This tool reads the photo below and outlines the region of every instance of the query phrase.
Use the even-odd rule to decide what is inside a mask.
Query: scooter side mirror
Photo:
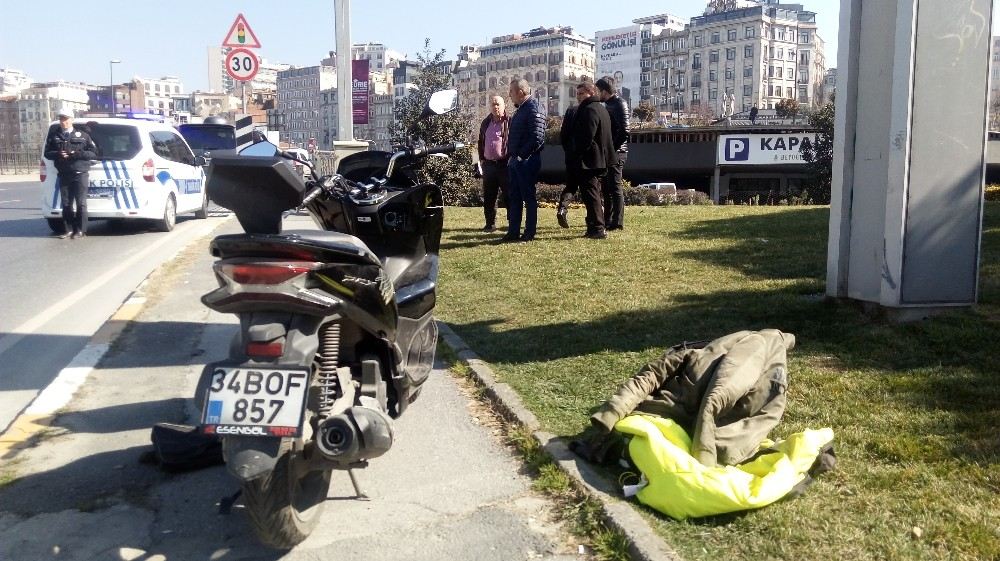
[[[242,156],[259,157],[273,157],[277,155],[279,151],[277,146],[267,141],[263,141],[251,145],[245,148],[238,153]]]

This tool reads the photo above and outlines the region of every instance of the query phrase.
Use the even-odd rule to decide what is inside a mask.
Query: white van
[[[208,201],[205,188],[205,174],[202,167],[203,158],[196,158],[187,143],[173,127],[162,122],[125,118],[78,118],[73,126],[88,132],[98,148],[98,159],[93,162],[90,170],[87,206],[88,217],[94,219],[151,219],[158,231],[173,230],[177,214],[193,212],[196,218],[207,218]],[[64,232],[57,174],[53,161],[44,158],[44,153],[40,162],[41,210],[51,229],[58,233]]]
[[[656,183],[648,183],[639,185],[640,188],[650,189],[657,196],[657,200],[661,203],[668,201],[676,201],[678,189],[675,183],[669,182],[658,182]]]

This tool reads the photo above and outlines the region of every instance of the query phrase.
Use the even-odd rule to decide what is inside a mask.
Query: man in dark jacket
[[[499,194],[500,206],[506,208],[509,179],[507,167],[507,146],[509,134],[509,120],[505,112],[505,103],[503,97],[494,95],[491,99],[491,112],[481,123],[478,142],[478,151],[483,179],[483,201],[485,221],[484,232],[493,232],[495,228],[496,209]]]
[[[579,185],[572,162],[573,162],[572,125],[577,106],[573,105],[568,108],[563,118],[560,130],[560,141],[564,151],[565,159],[566,181],[565,187],[561,193],[557,209],[557,221],[562,228],[568,228],[568,205],[578,191]]]
[[[78,238],[85,236],[87,221],[87,193],[89,185],[88,173],[92,160],[97,159],[97,148],[87,132],[73,128],[73,114],[67,110],[60,110],[58,114],[59,124],[49,128],[44,151],[45,158],[54,161],[62,204],[62,216],[65,223],[65,231],[58,236],[63,239],[67,237]]]
[[[579,102],[573,121],[572,136],[573,160],[582,198],[587,211],[587,230],[585,236],[594,239],[603,239],[607,237],[601,195],[602,178],[606,175],[608,168],[614,166],[616,159],[612,137],[612,126],[608,112],[598,96],[596,87],[593,82],[586,81],[578,84],[576,97]]]
[[[623,182],[622,174],[627,157],[628,123],[629,108],[624,100],[618,94],[615,80],[609,76],[605,76],[596,82],[600,98],[604,103],[611,120],[613,142],[617,157],[614,165],[610,166],[604,179],[602,188],[605,220],[608,230],[622,229],[623,225],[624,205]]]
[[[540,168],[541,152],[544,146],[546,119],[535,98],[531,97],[531,88],[526,80],[518,78],[511,81],[509,88],[509,94],[517,110],[510,119],[508,149],[509,190],[508,195],[508,232],[500,241],[508,242],[517,241],[532,241],[536,236],[537,208],[536,182]],[[523,233],[519,234],[521,224],[522,212],[526,215]]]

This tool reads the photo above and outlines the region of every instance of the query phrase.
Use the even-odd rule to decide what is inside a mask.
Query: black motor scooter
[[[202,303],[216,311],[238,314],[241,326],[231,345],[228,360],[206,365],[197,394],[203,409],[201,432],[220,436],[228,471],[240,481],[246,511],[259,538],[271,546],[288,549],[308,537],[325,502],[332,470],[348,470],[360,496],[352,470],[387,452],[393,444],[393,422],[416,398],[433,365],[438,331],[433,316],[443,213],[441,189],[436,185],[418,182],[412,168],[428,155],[453,153],[463,144],[408,148],[394,153],[362,152],[343,159],[338,175],[320,177],[316,172],[307,183],[284,162],[295,157],[264,141],[244,149],[239,155],[213,157],[207,188],[210,199],[234,212],[246,234],[217,236],[210,244],[219,288],[203,296]],[[280,231],[284,211],[305,208],[323,230]],[[424,114],[443,114],[456,108],[457,92],[449,90],[432,94]]]

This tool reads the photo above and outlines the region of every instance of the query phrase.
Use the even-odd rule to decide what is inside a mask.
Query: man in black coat
[[[601,194],[602,179],[617,160],[612,137],[612,124],[607,110],[597,94],[597,88],[592,82],[586,81],[578,84],[576,96],[579,104],[572,122],[572,150],[574,171],[577,175],[581,196],[587,211],[587,230],[585,236],[594,239],[602,239],[606,238],[604,213]]]
[[[566,181],[565,187],[561,193],[557,209],[557,221],[562,228],[569,228],[567,216],[569,203],[578,191],[579,187],[573,164],[572,124],[577,107],[575,105],[568,108],[563,118],[560,130],[560,139],[564,152],[565,159]]]
[[[49,128],[44,151],[45,158],[53,161],[57,170],[57,177],[62,205],[62,215],[66,228],[59,238],[77,238],[86,236],[87,214],[87,193],[89,185],[89,172],[91,161],[97,158],[97,148],[88,133],[73,127],[73,114],[67,110],[60,110],[58,114],[59,124]]]
[[[596,82],[600,98],[604,103],[611,120],[613,144],[616,154],[616,163],[608,168],[602,187],[605,219],[608,230],[622,229],[624,213],[623,170],[627,158],[628,122],[629,109],[626,103],[618,93],[616,80],[609,76],[604,76]]]

